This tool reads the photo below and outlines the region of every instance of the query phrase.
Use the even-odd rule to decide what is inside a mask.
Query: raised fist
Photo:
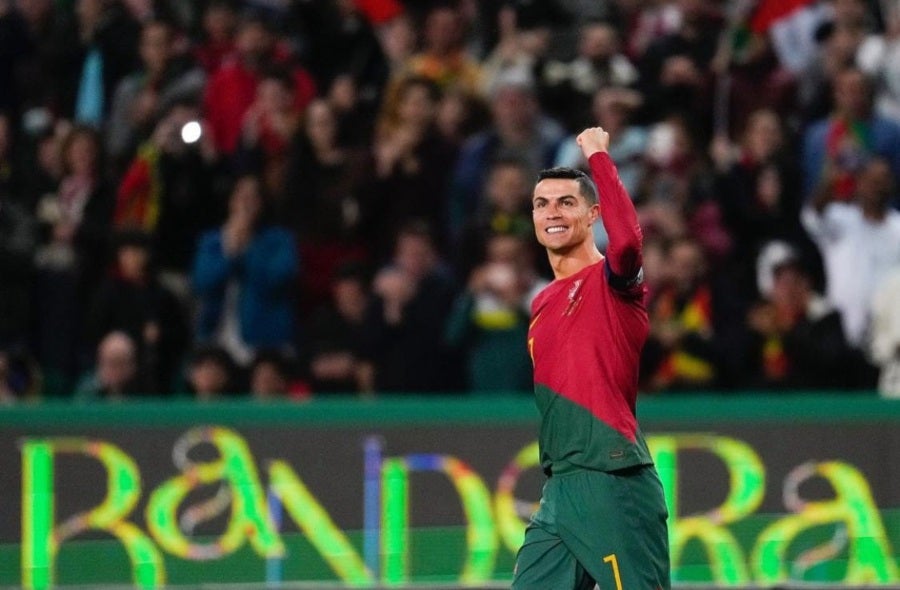
[[[584,130],[577,136],[576,141],[586,158],[588,158],[595,153],[600,152],[606,152],[609,145],[609,134],[600,127],[592,127]]]

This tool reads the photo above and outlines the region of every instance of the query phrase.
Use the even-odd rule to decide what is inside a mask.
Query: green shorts
[[[666,507],[661,483],[654,467],[650,464],[612,472],[577,470],[550,477],[544,485],[540,506],[527,528],[524,543],[518,553],[512,589],[517,590],[549,590],[592,589],[595,583],[603,590],[670,590],[670,581]]]

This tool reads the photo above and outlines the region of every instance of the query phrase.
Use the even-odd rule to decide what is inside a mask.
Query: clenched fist
[[[600,127],[592,127],[584,130],[577,136],[576,140],[586,159],[595,153],[600,152],[606,152],[609,145],[609,134]]]

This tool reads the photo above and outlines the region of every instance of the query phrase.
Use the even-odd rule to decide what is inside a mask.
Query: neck
[[[555,279],[565,279],[579,272],[586,267],[603,259],[603,256],[596,247],[593,242],[589,241],[567,252],[556,252],[548,250],[548,257]]]
[[[864,218],[869,220],[878,222],[883,221],[886,216],[887,212],[885,208],[879,205],[866,203],[861,207]]]

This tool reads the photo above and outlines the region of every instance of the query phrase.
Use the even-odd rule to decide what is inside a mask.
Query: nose
[[[554,219],[561,217],[560,210],[559,206],[555,203],[549,203],[546,208],[546,217]]]

